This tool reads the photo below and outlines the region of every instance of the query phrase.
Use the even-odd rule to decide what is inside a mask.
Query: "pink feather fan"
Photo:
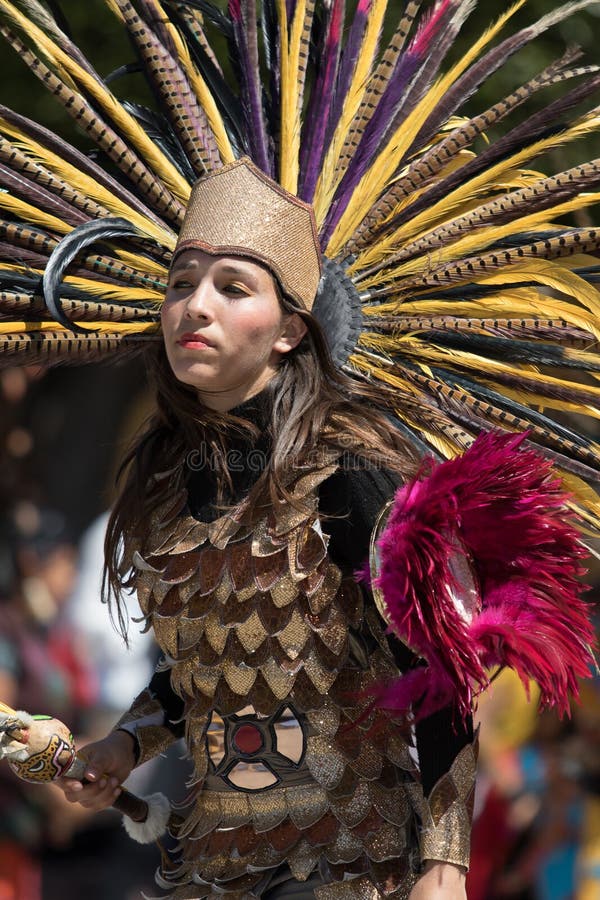
[[[582,600],[581,560],[587,553],[578,541],[578,531],[566,505],[568,497],[549,462],[534,451],[520,446],[525,436],[490,433],[479,437],[461,457],[429,467],[424,476],[399,489],[378,545],[379,565],[374,584],[381,593],[390,629],[427,662],[381,689],[377,703],[387,707],[406,710],[412,704],[418,719],[451,702],[464,717],[471,713],[474,696],[489,684],[489,670],[500,665],[513,668],[527,687],[531,678],[540,685],[542,706],[556,706],[561,714],[569,711],[569,695],[578,696],[578,677],[587,677],[594,662],[591,646],[594,640],[589,605]]]

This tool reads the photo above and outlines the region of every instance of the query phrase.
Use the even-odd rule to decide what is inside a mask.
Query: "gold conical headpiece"
[[[284,293],[310,310],[314,302],[321,275],[321,256],[313,211],[310,206],[285,190],[256,167],[246,156],[198,180],[193,187],[173,259],[186,249],[197,248],[211,254],[247,257],[267,266],[278,280]]]

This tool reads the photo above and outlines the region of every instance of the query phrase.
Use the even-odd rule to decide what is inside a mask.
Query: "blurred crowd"
[[[86,493],[77,488],[77,479],[89,477],[92,463],[108,484],[114,470],[117,431],[131,432],[139,415],[128,417],[127,404],[105,410],[99,401],[94,410],[104,429],[104,439],[86,429],[72,435],[78,453],[71,457],[61,448],[66,423],[52,430],[48,409],[64,410],[63,383],[38,369],[8,370],[0,374],[0,395],[3,413],[0,430],[0,699],[14,708],[54,715],[69,725],[79,746],[107,732],[136,693],[147,683],[156,658],[153,643],[134,621],[130,628],[130,647],[127,651],[99,600],[108,491]],[[468,900],[600,900],[600,678],[590,679],[582,688],[581,703],[573,706],[571,718],[560,721],[553,713],[538,713],[534,687],[529,703],[522,685],[508,673],[502,673],[480,705],[481,740],[480,773],[476,796],[472,862],[468,883]],[[6,764],[0,764],[0,900],[50,900],[85,896],[87,900],[131,900],[153,891],[152,882],[159,855],[156,847],[136,845],[126,836],[114,811],[91,816],[77,805],[68,804],[54,786],[31,786],[14,777]],[[131,789],[143,795],[157,789],[181,799],[186,773],[177,747],[170,756],[135,772]],[[132,388],[139,380],[129,372],[129,405],[137,409],[146,402]],[[75,475],[71,458],[80,459],[83,472]],[[138,612],[132,597],[131,616]]]

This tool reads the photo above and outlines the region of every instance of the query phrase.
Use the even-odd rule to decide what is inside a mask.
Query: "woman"
[[[385,392],[358,386],[332,365],[324,335],[310,311],[320,279],[320,257],[311,210],[244,159],[197,182],[174,256],[162,317],[164,344],[158,351],[154,371],[159,412],[131,455],[129,480],[114,510],[107,540],[109,584],[115,594],[132,581],[164,655],[150,684],[106,739],[86,747],[88,783],[62,781],[67,798],[95,810],[111,805],[130,771],[184,733],[195,768],[189,809],[178,831],[182,846],[177,863],[157,879],[173,898],[278,896],[360,897],[463,898],[475,761],[471,725],[457,726],[450,706],[422,720],[416,731],[423,791],[420,786],[405,717],[372,708],[372,690],[415,662],[411,652],[390,636],[368,590],[359,586],[353,574],[368,559],[370,539],[381,509],[402,479],[414,472],[417,460],[376,403],[387,405]]]

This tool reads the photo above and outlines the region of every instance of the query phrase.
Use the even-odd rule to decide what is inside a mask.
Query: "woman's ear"
[[[280,336],[273,345],[273,349],[282,354],[290,351],[298,345],[307,332],[307,326],[300,316],[296,312],[286,316]]]

